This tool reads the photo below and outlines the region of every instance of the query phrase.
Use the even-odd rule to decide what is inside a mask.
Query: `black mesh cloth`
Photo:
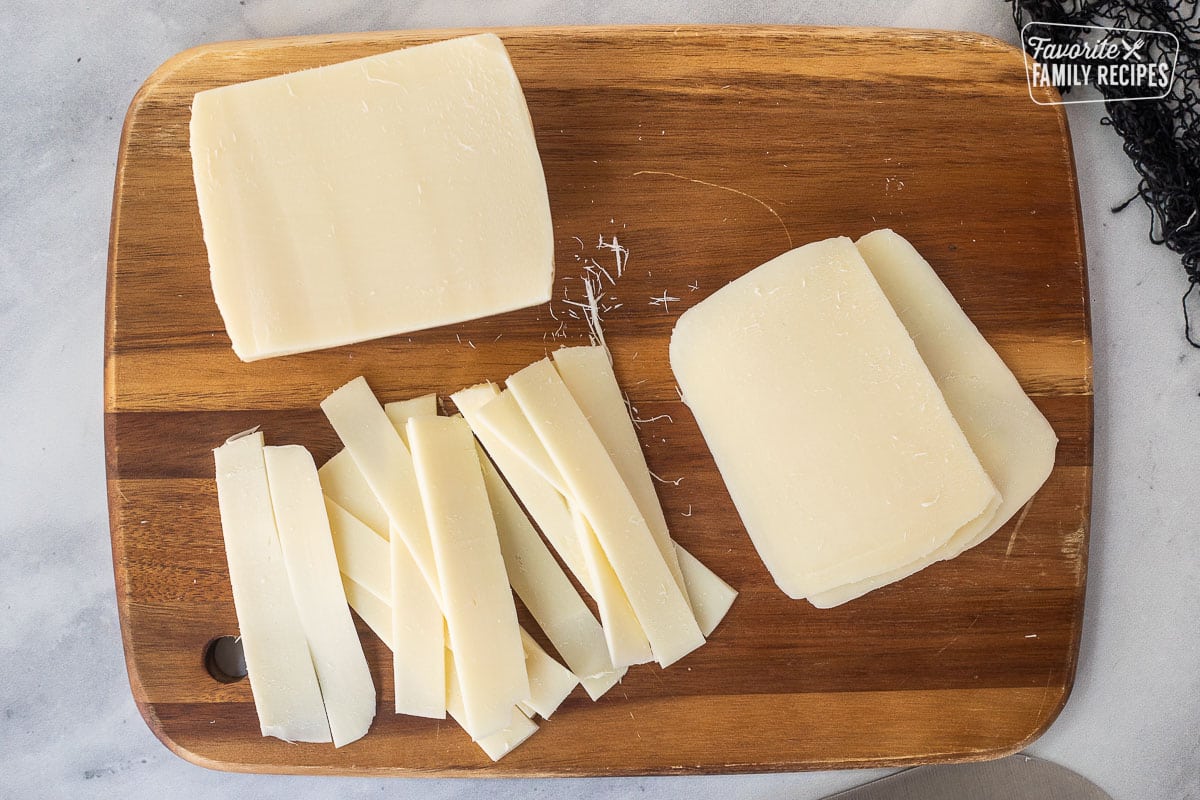
[[[1171,32],[1180,42],[1174,81],[1168,94],[1160,100],[1123,100],[1139,90],[1116,86],[1097,87],[1104,97],[1106,114],[1101,123],[1110,126],[1124,139],[1124,149],[1141,177],[1135,194],[1112,210],[1118,213],[1140,196],[1151,212],[1150,240],[1180,254],[1190,285],[1183,298],[1184,334],[1191,346],[1200,348],[1200,330],[1193,330],[1192,321],[1200,317],[1200,186],[1200,18],[1200,3],[1162,0],[1065,0],[1013,0],[1015,22],[1019,29],[1029,22],[1047,22]],[[1056,28],[1053,35],[1056,43],[1069,44],[1079,40],[1081,30]],[[1156,48],[1163,37],[1150,37]],[[1058,89],[1065,94],[1072,88],[1064,85]],[[1151,50],[1151,57],[1162,54]]]

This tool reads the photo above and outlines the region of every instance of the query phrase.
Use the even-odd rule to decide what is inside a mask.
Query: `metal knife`
[[[1075,772],[1050,762],[1022,754],[1018,754],[994,761],[948,765],[937,765],[913,768],[847,791],[830,796],[825,800],[1050,800],[1113,800],[1107,793]]]

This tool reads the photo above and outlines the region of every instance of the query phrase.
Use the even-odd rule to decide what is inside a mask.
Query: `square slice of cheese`
[[[745,274],[681,315],[670,342],[671,366],[755,547],[780,588],[794,599],[830,590],[912,562],[932,552],[981,515],[996,500],[997,490],[977,459],[911,339],[850,239],[836,238],[799,247]]]
[[[553,235],[546,187],[531,120],[518,79],[499,37],[483,33],[200,92],[193,99],[190,132],[192,164],[214,295],[236,354],[245,361],[329,347],[478,318],[548,301],[553,278]]]

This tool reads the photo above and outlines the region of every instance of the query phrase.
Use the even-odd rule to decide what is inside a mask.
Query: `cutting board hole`
[[[205,666],[210,675],[216,680],[223,683],[233,683],[241,680],[247,676],[247,669],[240,637],[228,636],[223,636],[212,640],[207,646],[205,652]]]

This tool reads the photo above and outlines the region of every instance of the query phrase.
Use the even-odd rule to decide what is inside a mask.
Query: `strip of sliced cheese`
[[[627,670],[613,667],[603,630],[533,527],[499,474],[483,452],[479,449],[478,454],[510,585],[592,699],[596,700],[621,679]]]
[[[579,683],[577,676],[547,653],[527,631],[521,628],[520,632],[525,655],[526,670],[529,678],[530,698],[517,706],[528,716],[538,715],[548,720]]]
[[[688,594],[677,555],[658,496],[655,490],[645,456],[613,370],[606,347],[601,346],[562,348],[553,354],[554,364],[564,383],[601,441],[637,504],[676,583],[687,599]]]
[[[478,452],[510,584],[572,670],[577,674],[592,700],[597,699],[620,680],[626,670],[613,668],[602,629],[545,546],[498,473],[482,452]],[[386,541],[327,497],[342,573],[354,579],[357,590],[373,592],[385,605],[382,609],[376,603],[364,613],[352,600],[351,605],[373,627],[366,615],[372,612],[381,624],[383,612],[390,614],[391,592]],[[418,696],[433,697],[434,685],[426,692],[418,691],[435,666],[443,673],[440,663],[428,657],[431,652],[439,655],[444,645],[441,613],[418,596],[406,617],[400,635],[406,645],[395,654],[406,663],[395,666],[396,674],[403,676],[397,688],[397,697],[404,697],[410,691]],[[429,416],[437,408],[426,406],[412,411]],[[404,713],[416,713],[412,701],[403,701]],[[404,424],[408,416],[392,416],[394,424]],[[390,644],[394,640],[390,629],[383,639]],[[390,403],[384,408],[393,413],[397,407]],[[424,717],[434,705],[426,703]],[[349,470],[358,469],[350,462]]]
[[[262,734],[290,741],[329,742],[332,738],[317,677],[291,589],[277,533],[263,453],[263,433],[256,432],[233,439],[214,450],[219,511],[240,635],[250,684]]]
[[[347,449],[342,449],[318,469],[324,495],[386,539],[390,525],[387,513],[381,505]]]
[[[561,474],[509,391],[499,392],[490,383],[462,391],[458,402],[469,407],[476,433],[485,447],[490,447],[502,468],[543,532],[584,588],[595,600],[601,617],[603,633],[611,664],[622,673],[628,666],[652,660],[646,637],[609,561],[602,551],[594,552],[594,534],[577,520],[571,502],[555,486],[566,487]],[[607,690],[620,676],[602,675],[584,679],[589,693],[601,689]]]
[[[596,592],[593,596],[598,608],[607,645],[612,663],[620,668],[653,661],[654,655],[645,632],[639,622],[626,594],[614,572],[588,521],[576,506],[571,505],[572,518]]]
[[[562,480],[540,441],[521,436],[508,437],[510,441],[521,441],[524,449],[516,451],[501,437],[503,421],[501,415],[491,415],[486,422],[477,419],[474,429],[481,442],[492,448],[492,454],[534,519],[544,531],[553,531],[554,535],[547,534],[548,541],[563,543],[555,549],[588,593],[595,597],[601,594],[591,575],[591,570],[597,568],[611,572],[611,566],[588,564],[578,542],[578,536],[573,537],[563,532],[565,526],[558,513],[566,501],[565,513],[573,531],[577,529],[570,512],[569,500],[560,496],[550,482],[562,484]],[[728,610],[737,592],[677,543],[671,543],[676,551],[690,606],[692,593],[700,593],[706,597],[706,609],[693,609],[705,637],[715,629]],[[493,384],[482,384],[462,391],[454,396],[457,405],[476,411],[501,393]],[[616,448],[608,443],[617,425],[604,427],[601,438],[610,453]],[[689,570],[681,567],[685,556],[690,559]],[[609,614],[622,614],[625,609],[613,609],[610,605]],[[626,423],[633,429],[631,419]]]
[[[350,576],[342,573],[342,581],[348,604],[389,649],[394,649],[391,633],[391,606],[384,600],[358,583]]]
[[[310,453],[300,445],[264,448],[271,502],[289,580],[320,687],[334,745],[340,747],[365,736],[376,713],[376,691],[346,600],[316,468]]]
[[[389,533],[391,545],[390,559],[393,611],[392,623],[393,665],[395,684],[395,707],[397,713],[434,718],[444,718],[446,713],[446,626],[439,600],[433,595],[416,562],[400,535]],[[436,396],[431,394],[409,400],[387,403],[383,409],[404,445],[408,448],[407,421],[416,416],[433,416],[437,414]]]
[[[738,592],[709,569],[693,555],[676,543],[679,564],[683,578],[688,588],[691,605],[701,631],[705,637],[709,637],[730,610]]]
[[[480,418],[479,410],[501,392],[494,384],[485,383],[462,390],[452,395],[452,399],[493,461],[538,527],[571,573],[590,595],[595,593],[584,557],[572,522],[570,510],[564,497],[551,483],[532,466],[533,457],[526,457],[511,448],[502,437],[493,432]]]
[[[671,539],[665,518],[631,417],[625,404],[605,346],[562,348],[553,354],[556,368],[608,452],[647,521],[659,547],[695,613],[702,632],[707,638],[728,611],[737,593],[723,580]],[[702,609],[692,597],[693,592],[702,595]]]
[[[993,509],[931,553],[904,566],[809,598],[818,608],[835,606],[912,574],[940,560],[947,560],[987,539],[1028,502],[1045,481],[1053,467],[1057,437],[1044,416],[1026,394],[1011,371],[970,320],[929,263],[906,240],[889,229],[881,229],[863,237],[855,244],[916,346],[979,461],[1001,493]]]
[[[445,699],[446,695],[444,655],[446,643],[446,627],[441,606],[431,592],[414,559],[403,545],[396,547],[398,537],[394,536],[391,562],[393,587],[393,618],[392,633],[396,713],[433,718],[444,718],[446,711]]]
[[[392,650],[395,704],[396,713],[441,719],[445,716],[445,667],[441,659],[445,646],[444,623],[440,607],[400,537],[391,541],[352,515],[327,496],[326,504],[340,569],[354,584],[354,593],[347,589],[349,603]],[[393,604],[404,611],[393,620],[391,611]],[[370,593],[374,599],[363,598],[359,593]],[[351,461],[348,469],[357,469]],[[378,505],[372,495],[370,502]]]
[[[338,345],[478,318],[548,301],[553,279],[553,232],[545,182],[527,107],[516,75],[499,37],[484,33],[196,93],[192,106],[189,146],[214,295],[236,354],[245,361]]]
[[[572,498],[587,519],[645,633],[658,663],[666,667],[705,642],[686,600],[672,576],[634,500],[605,449],[548,358],[510,376],[506,383],[565,481]]]
[[[392,601],[389,543],[368,526],[326,495],[325,505],[339,569],[345,575],[353,576],[357,583],[389,605]]]
[[[407,422],[408,436],[442,590],[442,608],[462,690],[467,730],[477,739],[503,729],[510,723],[513,706],[530,695],[515,609],[473,436],[462,418],[414,417]]]
[[[898,318],[849,238],[822,241],[792,250],[728,284],[679,317],[669,349],[673,370],[754,545],[780,588],[795,599],[821,593],[904,565],[929,554],[986,511],[997,493]]]
[[[432,393],[405,400],[390,402],[382,405],[386,414],[407,446],[405,427],[408,419],[417,416],[433,416],[438,415],[437,396],[433,393]]]
[[[421,497],[417,484],[412,458],[407,447],[364,379],[359,377],[344,385],[322,401],[321,407],[378,501],[388,515],[391,530],[398,531],[436,598],[441,596],[426,517],[421,511]]]
[[[548,654],[524,628],[519,628],[530,687],[530,698],[515,705],[530,717],[536,714],[548,719],[580,681],[576,675]],[[390,630],[391,608],[375,594],[356,581],[356,575],[352,572],[342,574],[342,581],[351,606],[391,649]],[[436,662],[443,670],[442,682],[444,687],[445,665],[442,661],[451,651],[443,650]],[[442,643],[444,639],[438,634],[435,642]],[[361,568],[361,563],[356,562],[355,567]]]
[[[569,492],[559,470],[555,465],[511,392],[505,389],[499,392],[494,398],[477,409],[476,416],[478,424],[503,441],[508,448],[522,455],[539,476],[563,496],[569,496]]]
[[[357,546],[359,552],[345,554],[346,558],[381,559],[377,564],[355,569],[344,562],[342,569],[360,584],[380,594],[388,609],[397,608],[403,610],[390,620],[386,638],[393,653],[394,705],[396,713],[440,719],[445,717],[445,667],[442,654],[445,648],[444,624],[439,602],[432,594],[403,537],[398,534],[393,538],[390,517],[346,448],[331,459],[321,469],[322,489],[335,507],[346,501],[356,510],[348,516],[355,517],[370,528],[370,534],[386,543],[382,552],[363,536],[361,529],[331,510],[331,523],[340,526],[345,548]],[[390,403],[384,408],[386,419],[407,454],[404,424],[411,415],[434,415],[437,411],[435,395],[431,394],[409,400]]]
[[[448,650],[445,657],[447,673],[447,706],[450,714],[464,729],[492,761],[498,761],[526,740],[537,731],[538,726],[515,705],[511,709],[510,720],[504,728],[495,732],[481,736],[473,735],[468,725],[468,716],[454,657]]]

